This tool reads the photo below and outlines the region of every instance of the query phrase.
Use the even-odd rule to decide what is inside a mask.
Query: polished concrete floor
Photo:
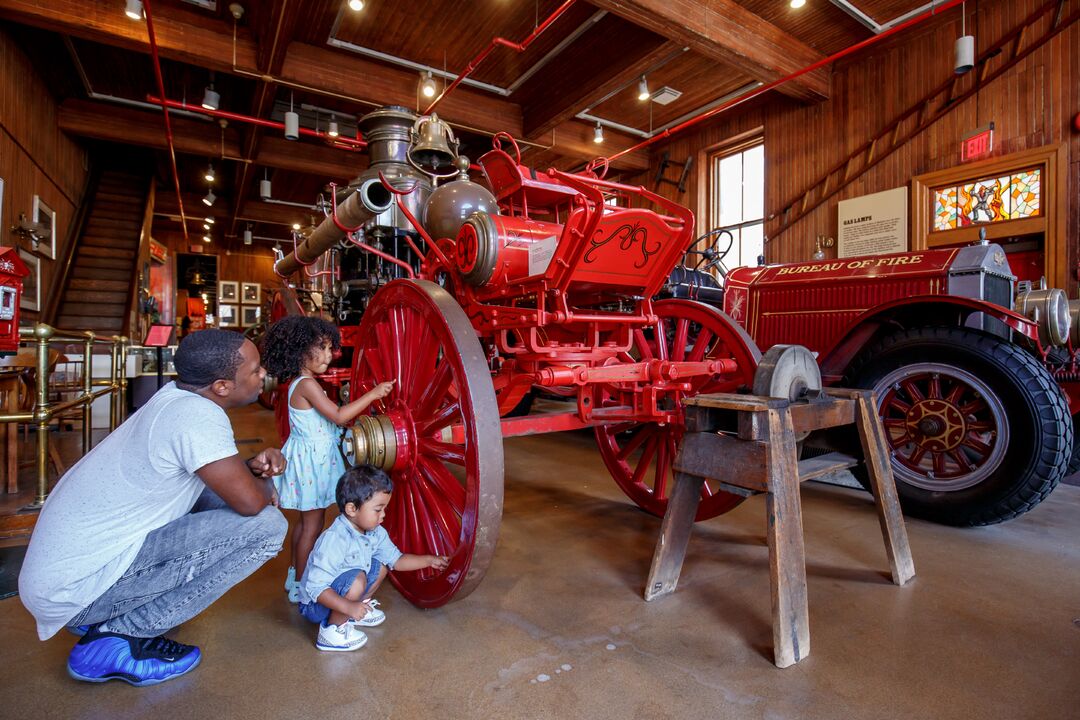
[[[677,593],[649,604],[640,599],[660,522],[630,506],[608,476],[588,435],[568,434],[508,440],[505,508],[497,552],[485,579],[472,595],[443,608],[423,611],[410,606],[389,586],[379,593],[388,618],[358,653],[326,654],[313,648],[314,631],[287,602],[281,588],[287,557],[281,555],[175,634],[178,640],[202,645],[206,658],[194,673],[163,685],[138,690],[118,682],[90,686],[68,679],[63,665],[74,638],[63,633],[42,644],[17,598],[0,601],[0,716],[14,718],[369,718],[958,718],[1080,718],[1080,487],[1061,486],[1044,504],[1018,520],[991,528],[961,530],[908,521],[917,577],[908,587],[893,587],[870,497],[858,491],[814,484],[803,487],[812,647],[810,658],[784,671],[772,665],[768,570],[763,498],[750,499],[730,514],[696,526]],[[241,411],[235,436],[251,451],[273,436],[268,411]]]

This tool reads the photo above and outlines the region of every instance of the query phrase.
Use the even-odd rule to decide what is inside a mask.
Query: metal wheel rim
[[[397,379],[391,395],[371,410],[406,417],[411,424],[408,462],[390,472],[395,485],[384,526],[397,546],[405,553],[450,555],[450,565],[444,572],[429,570],[390,574],[391,581],[409,601],[421,607],[439,607],[453,598],[464,597],[478,585],[491,562],[501,521],[504,463],[498,412],[488,367],[474,329],[457,302],[439,285],[425,280],[397,280],[384,287],[373,298],[360,326],[361,343],[355,353],[351,388],[355,397],[371,389],[378,380]],[[443,432],[458,422],[464,423],[464,442],[457,445]],[[447,468],[447,464],[460,467],[457,476]]]
[[[984,481],[998,469],[1008,448],[1010,437],[1008,418],[1003,404],[987,383],[963,369],[942,363],[918,363],[900,367],[884,376],[875,384],[879,412],[891,450],[894,474],[898,480],[925,490],[939,492],[955,492],[972,487]],[[929,434],[919,431],[912,435],[912,423],[928,400],[944,402],[947,417],[940,422],[943,430]],[[964,428],[960,431],[954,430],[956,414],[963,420]],[[946,434],[941,442],[947,447],[959,442],[953,450],[942,449],[936,439]],[[960,441],[950,435],[962,432]],[[965,458],[971,467],[963,471]],[[914,392],[924,399],[915,399]],[[972,436],[976,431],[981,437]]]
[[[655,337],[665,338],[662,350],[642,332],[635,333],[635,350],[648,356],[680,360],[698,360],[702,357],[735,357],[740,371],[734,376],[721,379],[694,378],[690,396],[714,392],[733,392],[742,387],[750,387],[761,355],[755,343],[735,321],[714,307],[695,301],[674,299],[654,303],[654,309],[660,320]],[[682,421],[662,427],[655,423],[623,423],[596,427],[595,434],[602,456],[614,480],[628,497],[644,510],[658,516],[663,516],[673,484],[671,465],[686,427]],[[719,490],[715,482],[706,481],[695,520],[704,520],[731,510],[743,500],[741,496]],[[691,342],[688,338],[692,323],[710,327],[711,339],[700,334]],[[637,359],[629,355],[622,360],[629,362]]]

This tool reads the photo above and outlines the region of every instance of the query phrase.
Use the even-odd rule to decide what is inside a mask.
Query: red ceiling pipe
[[[173,175],[174,185],[177,196],[179,212],[185,240],[189,239],[182,197],[170,118],[167,105],[162,101],[165,128]],[[161,68],[153,25],[150,0],[143,0],[143,8],[145,16],[151,52],[156,79],[160,95],[164,97],[165,93]]]
[[[284,123],[254,117],[221,110],[211,110],[198,105],[190,105],[184,102],[148,96],[148,102],[159,103],[168,108],[181,109],[186,111],[199,113],[209,116],[271,128],[284,129]],[[342,136],[332,136],[325,132],[300,127],[299,132],[303,135],[323,139],[329,143],[352,149],[361,149],[367,146],[366,141]]]
[[[749,91],[682,123],[640,143],[608,157],[608,161],[612,161],[623,156],[649,146],[661,140],[671,136],[737,105],[741,104],[795,78],[815,70],[836,60],[853,53],[955,6],[963,4],[964,0],[948,0],[947,2],[875,36],[847,48],[783,77]]]
[[[575,0],[567,0],[561,5],[525,39],[518,44],[501,37],[494,37],[487,47],[477,55],[457,77],[424,111],[424,115],[429,115],[439,103],[476,69],[483,60],[499,45],[522,52],[542,33],[574,4]]]

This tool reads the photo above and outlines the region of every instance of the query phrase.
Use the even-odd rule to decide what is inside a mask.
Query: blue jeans
[[[331,608],[314,601],[309,603],[302,603],[297,607],[303,617],[314,623],[325,625],[331,613]],[[334,580],[329,588],[342,597],[349,591],[358,575],[363,571],[358,568],[345,571]],[[361,593],[365,591],[377,581],[383,564],[378,560],[373,558],[369,569],[366,574],[366,583]]]
[[[139,552],[131,565],[118,581],[68,623],[71,627],[108,621],[111,632],[138,637],[155,637],[197,615],[279,552],[288,527],[286,519],[276,507],[268,506],[255,516],[247,517],[239,515],[208,487],[189,513],[147,535]]]

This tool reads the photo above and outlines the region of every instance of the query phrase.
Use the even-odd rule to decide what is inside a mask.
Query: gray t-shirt
[[[194,472],[207,464],[238,454],[230,422],[223,409],[208,399],[169,383],[65,474],[47,499],[34,530],[19,577],[19,598],[36,619],[39,638],[46,640],[117,582],[136,557],[147,534],[188,513],[206,486]]]

